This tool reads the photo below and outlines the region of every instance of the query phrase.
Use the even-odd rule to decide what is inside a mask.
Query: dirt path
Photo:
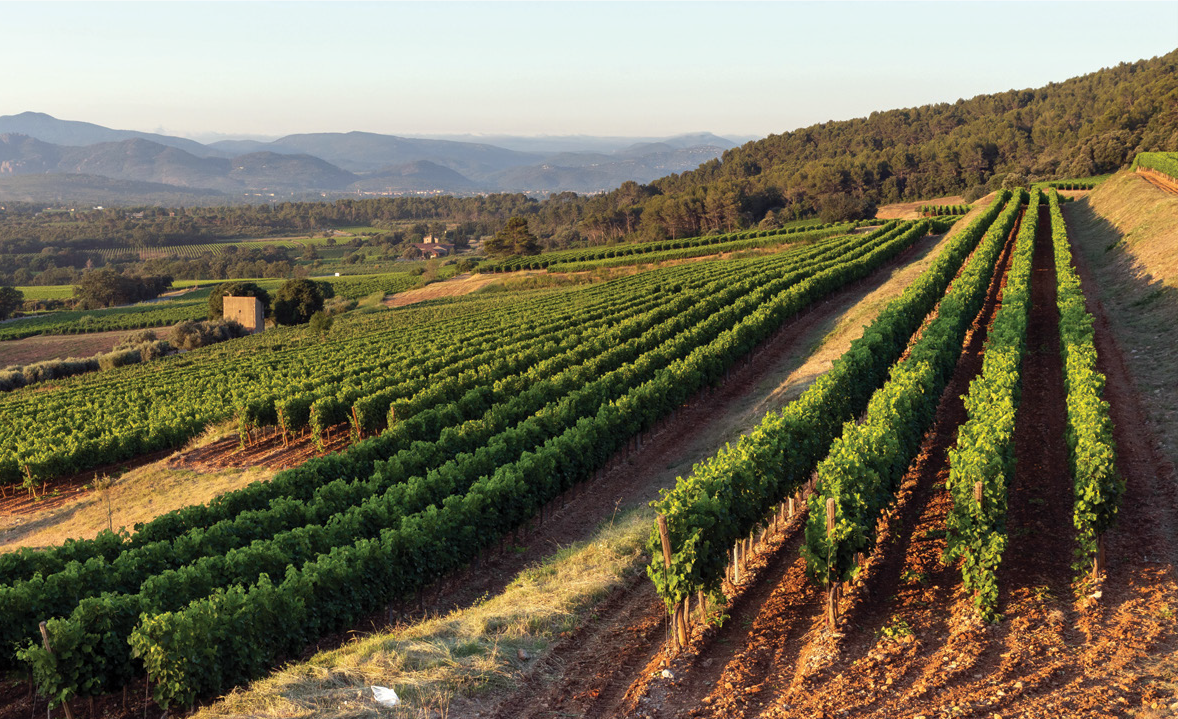
[[[254,431],[252,439],[244,445],[239,436],[235,433],[195,449],[183,451],[169,461],[170,468],[191,469],[202,472],[211,472],[229,468],[261,467],[278,470],[297,466],[315,457],[346,449],[352,442],[350,427],[346,422],[330,427],[323,436],[318,438],[308,429],[291,433],[285,439],[278,428],[273,426]]]
[[[790,375],[749,411],[758,420],[768,411],[778,410],[798,397],[821,376],[831,369],[833,362],[843,355],[853,341],[861,337],[865,328],[891,300],[898,296],[940,255],[950,235],[929,235],[916,244],[917,259],[893,270],[887,282],[879,284],[858,302],[844,304],[839,310],[837,320],[822,337],[813,343],[797,348],[797,366]]]
[[[1162,173],[1146,168],[1139,168],[1135,171],[1153,185],[1170,194],[1178,195],[1178,181]]]
[[[1015,433],[1016,471],[1008,493],[1008,545],[998,576],[1002,605],[1018,603],[1047,591],[1057,598],[1067,598],[1072,577],[1070,567],[1074,550],[1072,483],[1067,442],[1066,390],[1064,386],[1059,331],[1059,315],[1056,306],[1056,276],[1048,207],[1040,206],[1039,226],[1033,255],[1031,288],[1032,304],[1028,322],[1026,350],[1021,364],[1022,388]]]
[[[1113,639],[1086,649],[1083,659],[1087,665],[1109,666],[1128,678],[1143,695],[1144,717],[1175,716],[1178,712],[1178,641],[1172,619],[1178,607],[1178,470],[1161,452],[1147,420],[1147,414],[1107,310],[1099,298],[1095,276],[1082,251],[1073,246],[1073,257],[1085,291],[1087,309],[1095,318],[1095,338],[1098,354],[1098,367],[1108,380],[1104,390],[1114,424],[1118,470],[1126,482],[1126,491],[1117,522],[1105,541],[1109,564],[1100,602],[1090,602],[1085,632],[1092,635],[1101,632]],[[1161,710],[1151,708],[1156,699]]]

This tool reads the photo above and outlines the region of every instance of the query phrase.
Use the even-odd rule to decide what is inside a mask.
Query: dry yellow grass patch
[[[956,195],[903,203],[895,203],[881,206],[877,209],[876,218],[889,220],[894,219],[913,220],[921,218],[920,207],[928,205],[953,205],[968,204],[962,196]],[[990,196],[978,201],[987,204]]]
[[[1136,174],[1123,172],[1104,182],[1076,205],[1077,217],[1083,217],[1088,208],[1111,226],[1103,228],[1112,241],[1106,248],[1118,264],[1123,265],[1138,281],[1148,283],[1157,280],[1170,287],[1178,286],[1178,197],[1153,186]],[[1087,225],[1090,218],[1084,218]]]
[[[236,716],[301,718],[468,716],[487,688],[506,687],[556,641],[583,621],[586,611],[645,565],[644,544],[652,524],[651,510],[641,509],[621,515],[601,528],[591,540],[562,550],[543,562],[520,573],[504,592],[466,609],[362,638],[336,650],[320,653],[308,661],[293,664],[243,689],[237,690],[194,715],[199,719]],[[377,704],[369,687],[375,685],[393,688],[404,703],[393,710]]]
[[[1083,200],[1063,205],[1072,241],[1094,273],[1097,287],[1084,286],[1087,293],[1095,293],[1105,307],[1153,429],[1170,461],[1178,464],[1178,326],[1178,216],[1178,197],[1160,190],[1134,174],[1123,171],[1098,186]]]
[[[266,468],[232,469],[214,473],[204,473],[167,467],[167,458],[131,470],[111,479],[109,489],[102,491],[84,491],[76,499],[35,514],[0,515],[0,552],[11,551],[21,547],[45,547],[58,545],[68,538],[91,538],[104,529],[125,527],[129,530],[136,524],[189,505],[206,503],[218,495],[243,487],[255,481],[270,480],[275,472]],[[214,427],[191,442],[188,450],[223,437],[224,427]]]
[[[486,274],[474,274],[466,273],[419,288],[395,294],[385,300],[384,304],[390,307],[400,307],[428,300],[466,295],[504,279],[504,275]],[[543,272],[538,270],[529,270],[510,274],[510,276],[523,276]]]

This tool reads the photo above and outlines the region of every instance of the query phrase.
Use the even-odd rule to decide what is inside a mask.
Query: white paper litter
[[[378,686],[371,686],[375,700],[380,704],[387,707],[392,707],[397,706],[401,701],[394,690],[389,688]]]

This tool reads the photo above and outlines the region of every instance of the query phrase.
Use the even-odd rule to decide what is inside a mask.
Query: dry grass
[[[237,489],[256,481],[269,480],[275,471],[262,468],[204,473],[167,467],[168,458],[130,470],[112,479],[108,491],[93,490],[93,482],[68,501],[56,504],[36,513],[0,514],[0,552],[11,551],[21,547],[44,547],[57,545],[68,538],[91,538],[103,529],[133,526],[175,509],[195,504],[202,504],[223,493]],[[223,437],[224,427],[216,427],[190,442],[189,449]]]
[[[1178,286],[1178,197],[1153,186],[1135,174],[1125,172],[1111,178],[1089,194],[1086,201],[1078,202],[1077,208],[1089,208],[1110,224],[1119,236],[1112,240],[1113,250],[1109,253],[1118,263],[1129,269],[1138,281],[1146,283],[1160,281],[1171,287]]]
[[[913,220],[922,218],[918,208],[927,205],[953,205],[968,204],[962,196],[946,196],[943,197],[904,203],[895,203],[881,206],[877,209],[876,218],[881,219],[896,219]],[[977,202],[988,204],[990,195]]]
[[[595,604],[645,565],[644,545],[653,519],[649,509],[628,512],[603,525],[591,540],[567,548],[519,574],[505,591],[472,607],[356,640],[340,649],[321,653],[307,661],[290,665],[267,678],[232,693],[197,713],[198,719],[234,716],[269,717],[421,717],[468,716],[474,711],[483,690],[507,686],[558,639],[575,628]],[[376,704],[369,687],[374,685],[393,688],[404,703],[393,710]]]
[[[1086,199],[1063,206],[1073,241],[1096,275],[1098,296],[1106,308],[1154,432],[1159,439],[1162,451],[1171,462],[1178,463],[1178,321],[1178,199],[1131,173],[1119,173],[1090,193]]]
[[[391,307],[400,307],[428,300],[467,295],[498,281],[503,281],[505,275],[483,274],[472,274],[468,273],[459,275],[449,279],[428,284],[424,287],[395,294],[385,300],[384,305]],[[508,276],[516,277],[542,273],[543,271],[533,270],[512,273]]]

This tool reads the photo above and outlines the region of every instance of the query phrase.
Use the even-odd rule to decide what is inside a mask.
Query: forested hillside
[[[652,236],[683,234],[726,227],[729,223],[760,222],[768,212],[797,216],[829,207],[834,211],[856,210],[846,197],[865,205],[964,193],[979,196],[1012,173],[1032,180],[1097,175],[1128,166],[1137,152],[1178,148],[1178,54],[1177,50],[1161,57],[1121,65],[1036,89],[1015,90],[949,103],[872,113],[869,117],[824,123],[776,135],[735,148],[696,170],[656,180],[642,197],[624,188],[589,202],[584,226],[605,234],[625,232],[640,215],[642,229]]]

